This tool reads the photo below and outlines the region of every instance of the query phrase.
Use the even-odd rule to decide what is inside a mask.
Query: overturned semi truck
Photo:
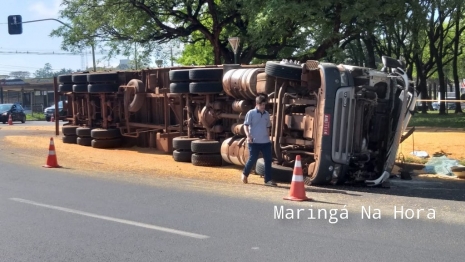
[[[66,123],[62,128],[63,142],[98,148],[110,148],[132,145],[143,147],[152,147],[173,155],[174,161],[187,162],[200,166],[245,165],[248,159],[248,152],[243,123],[246,112],[255,106],[254,100],[257,94],[262,93],[268,96],[267,110],[272,118],[272,126],[269,132],[273,150],[272,176],[275,181],[288,182],[292,179],[293,167],[296,155],[301,155],[304,176],[306,185],[341,184],[347,182],[360,182],[371,186],[380,185],[387,181],[394,165],[399,145],[405,137],[406,129],[414,108],[417,96],[407,77],[404,64],[400,61],[387,57],[382,57],[384,67],[380,70],[342,64],[322,63],[315,61],[300,63],[284,61],[270,61],[260,65],[232,65],[160,68],[143,70],[96,73],[85,72],[58,76],[58,92],[68,96]],[[260,157],[255,168],[255,174],[264,175],[264,162]]]

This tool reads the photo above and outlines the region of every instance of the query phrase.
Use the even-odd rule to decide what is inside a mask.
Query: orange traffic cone
[[[8,120],[8,125],[13,125],[13,123],[12,118],[10,113]]]
[[[294,169],[293,176],[291,184],[289,196],[283,198],[284,200],[299,201],[309,201],[314,200],[306,196],[304,182],[302,168],[301,163],[301,159],[300,155],[297,155],[296,158]]]
[[[57,168],[62,167],[58,165],[55,149],[53,138],[52,137],[50,138],[49,153],[47,159],[46,165],[43,165],[43,167],[50,168]]]

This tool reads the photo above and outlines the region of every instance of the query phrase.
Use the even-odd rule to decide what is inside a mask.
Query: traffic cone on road
[[[8,125],[13,125],[13,123],[12,118],[10,113],[8,120]]]
[[[306,194],[305,190],[303,174],[302,170],[301,159],[300,155],[297,155],[296,157],[293,175],[290,190],[289,196],[283,198],[284,200],[299,201],[310,201],[314,199],[312,199],[307,197]]]
[[[58,165],[55,149],[54,142],[53,138],[51,137],[50,139],[49,152],[46,163],[47,164],[42,166],[44,167],[49,168],[57,168],[62,167]]]

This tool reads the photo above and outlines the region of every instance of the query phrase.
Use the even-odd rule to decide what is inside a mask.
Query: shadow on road
[[[465,201],[465,180],[448,179],[444,179],[432,177],[425,177],[413,176],[411,180],[402,180],[399,178],[394,178],[390,179],[390,188],[372,187],[361,185],[350,185],[334,186],[316,187],[320,190],[332,190],[336,189],[339,191],[367,193],[389,195],[395,196],[414,197],[430,199],[461,201]],[[308,192],[319,192],[312,187]],[[350,192],[346,194],[352,195]]]

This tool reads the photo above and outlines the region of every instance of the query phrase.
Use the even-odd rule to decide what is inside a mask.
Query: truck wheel
[[[144,104],[146,99],[145,88],[145,87],[144,83],[140,80],[136,79],[133,79],[128,82],[127,86],[130,86],[135,88],[133,89],[126,89],[125,92],[124,96],[129,96],[133,95],[130,93],[134,93],[134,97],[132,101],[128,106],[129,113],[130,112],[136,112],[140,110]]]
[[[223,69],[221,68],[202,68],[200,69],[190,69],[189,72],[189,80],[196,81],[221,81],[223,76]]]
[[[96,83],[94,82],[101,83],[117,83],[119,79],[118,74],[116,73],[93,73],[91,74],[87,74],[87,82],[90,83]]]
[[[271,169],[271,175],[272,179],[276,182],[284,182],[288,183],[292,181],[293,172],[293,168],[272,164]],[[263,176],[265,175],[265,171],[264,160],[263,158],[259,158],[256,163],[255,172],[257,174]]]
[[[78,127],[79,126],[62,126],[62,132],[64,136],[76,136],[76,131]]]
[[[178,82],[174,83],[171,83],[170,86],[170,93],[189,93],[189,82]]]
[[[73,74],[72,77],[72,82],[76,84],[87,84],[87,74]]]
[[[92,144],[92,138],[90,137],[77,137],[77,143],[78,145],[87,146],[91,146]]]
[[[184,151],[174,150],[173,153],[173,157],[176,162],[191,162],[192,152],[190,151]]]
[[[80,137],[91,137],[91,128],[85,127],[78,127],[76,130],[76,135]]]
[[[64,93],[68,92],[72,92],[73,90],[73,85],[71,84],[60,84],[58,88],[58,92]]]
[[[94,148],[99,148],[103,149],[110,148],[116,148],[121,146],[122,142],[121,138],[117,138],[115,139],[106,139],[102,140],[98,139],[93,139],[91,142],[91,146]]]
[[[59,75],[57,78],[58,83],[67,84],[72,84],[73,80],[72,82],[72,75]]]
[[[87,87],[87,91],[90,93],[113,93],[118,92],[119,86],[118,84],[114,84],[101,83],[97,84],[89,84]]]
[[[192,153],[191,161],[193,165],[198,166],[207,166],[205,167],[221,166],[222,164],[222,158],[220,154],[202,154],[194,153],[193,155]]]
[[[72,92],[77,93],[88,93],[88,85],[86,84],[74,84],[72,88]]]
[[[266,61],[265,72],[266,74],[272,76],[279,78],[297,81],[301,81],[302,67],[298,65],[286,64],[280,64],[279,62],[269,61],[267,63]]]
[[[192,141],[191,146],[191,151],[196,153],[213,154],[220,154],[221,152],[221,145],[222,144],[217,141],[213,140],[209,140],[199,139],[200,140],[196,140]]]
[[[189,85],[189,93],[196,94],[217,94],[223,92],[223,87],[222,82],[191,82]]]
[[[198,140],[198,138],[177,137],[176,137],[172,140],[172,143],[173,149],[178,150],[184,150],[191,151],[191,145],[192,141]]]
[[[73,135],[64,135],[62,138],[63,143],[72,144],[76,144],[77,142],[77,136]]]
[[[172,82],[184,82],[189,81],[189,69],[183,69],[179,70],[170,70],[169,73],[169,80]]]
[[[121,133],[119,129],[94,129],[92,130],[91,131],[91,137],[95,139],[110,139],[117,138],[121,137]]]

